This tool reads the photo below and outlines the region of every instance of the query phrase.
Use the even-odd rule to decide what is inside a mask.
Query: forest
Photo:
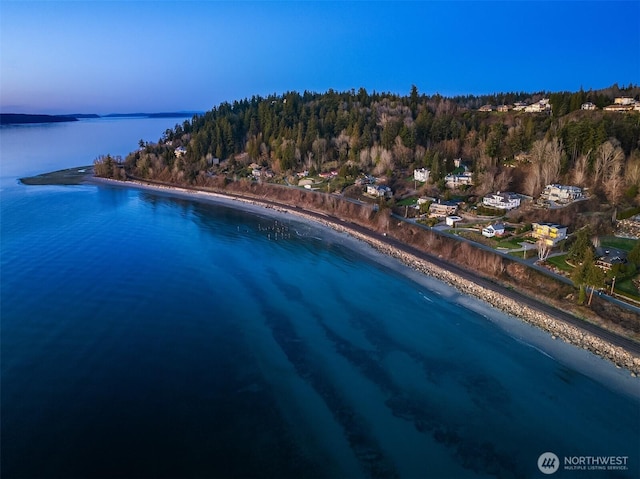
[[[622,212],[640,206],[640,111],[615,112],[602,110],[620,96],[640,100],[640,87],[614,85],[606,89],[572,92],[501,93],[492,95],[447,97],[421,94],[413,85],[408,95],[368,92],[362,88],[345,92],[328,91],[324,93],[294,92],[223,103],[205,113],[165,131],[157,143],[140,142],[140,149],[127,156],[122,166],[129,175],[180,184],[207,186],[223,176],[229,180],[245,179],[256,165],[270,171],[269,181],[284,184],[295,179],[295,173],[305,171],[311,176],[330,171],[337,175],[335,186],[337,192],[354,183],[361,174],[374,175],[393,188],[396,201],[407,192],[406,181],[414,169],[424,167],[430,170],[429,182],[417,192],[437,196],[449,193],[444,185],[444,176],[456,170],[455,159],[459,158],[473,175],[473,184],[457,192],[473,199],[497,191],[513,191],[535,198],[551,182],[587,188],[590,196]],[[551,108],[547,112],[531,113],[520,111],[480,111],[479,107],[486,104],[533,103],[547,98]],[[107,167],[98,164],[98,174],[121,176],[115,165]],[[594,103],[596,110],[582,110],[581,105],[586,102]]]

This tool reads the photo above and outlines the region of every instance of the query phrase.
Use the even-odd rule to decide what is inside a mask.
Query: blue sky
[[[492,93],[504,91],[577,90],[640,82],[640,2],[552,1],[527,2],[523,1],[295,2],[137,1],[0,1],[0,108],[2,112],[49,113],[100,113],[146,111],[207,110],[221,102],[294,90],[323,92],[331,88],[341,91],[365,87],[368,91],[408,93],[414,83],[422,93],[447,95]]]

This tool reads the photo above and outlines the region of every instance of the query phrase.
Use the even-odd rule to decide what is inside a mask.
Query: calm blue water
[[[637,381],[607,363],[575,351],[574,363],[552,359],[560,346],[546,338],[534,348],[478,313],[371,260],[371,255],[356,252],[350,239],[286,217],[252,214],[145,191],[98,186],[48,187],[18,185],[18,176],[89,163],[100,154],[123,154],[136,148],[138,139],[155,140],[176,121],[135,119],[0,129],[1,219],[1,415],[2,477],[452,477],[543,477],[535,462],[544,451],[564,455],[629,456],[627,472],[559,471],[551,477],[638,477],[640,470],[640,395]],[[581,361],[603,373],[591,375]]]

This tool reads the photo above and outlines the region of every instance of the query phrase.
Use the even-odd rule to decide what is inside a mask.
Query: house
[[[597,108],[595,104],[591,102],[586,102],[581,105],[581,109],[584,110],[596,110]]]
[[[456,174],[450,174],[445,177],[445,183],[447,187],[453,189],[458,188],[462,186],[469,185],[473,185],[473,173],[466,171],[462,172],[464,173]]]
[[[502,192],[498,192],[484,197],[483,200],[483,204],[490,207],[506,210],[510,210],[516,208],[520,206],[521,199],[517,194],[510,192]]]
[[[429,202],[435,202],[436,200],[437,199],[433,197],[423,196],[419,198],[418,197],[417,204],[420,205],[425,204]]]
[[[174,151],[176,158],[179,158],[186,154],[187,150],[185,147],[181,146],[178,146]]]
[[[614,100],[614,104],[619,105],[633,105],[635,102],[634,98],[628,97],[616,97]]]
[[[500,223],[495,223],[497,224],[490,225],[482,229],[482,235],[486,237],[503,236],[505,232],[504,224]]]
[[[551,203],[555,203],[563,205],[585,198],[582,190],[580,187],[555,184],[550,184],[545,187],[538,200],[538,203],[545,205],[549,205]]]
[[[444,218],[448,216],[454,215],[457,211],[458,207],[457,203],[450,201],[438,201],[431,204],[429,208],[429,217]]]
[[[537,102],[531,105],[526,106],[524,109],[525,112],[535,112],[533,113],[549,111],[551,110],[551,106],[549,100],[550,99],[542,99]]]
[[[497,106],[497,111],[500,112],[507,112],[512,108],[508,105],[503,104]]]
[[[414,180],[422,182],[427,182],[429,178],[430,171],[426,168],[422,168],[418,169],[414,169]]]
[[[527,106],[527,104],[523,102],[515,102],[513,108],[514,111],[523,111]]]
[[[621,250],[609,249],[600,247],[596,249],[596,265],[603,269],[604,271],[608,271],[617,264],[623,264],[627,263],[627,253]]]
[[[536,239],[543,240],[547,245],[554,246],[567,237],[567,227],[551,223],[532,223],[532,237]]]
[[[484,105],[479,108],[479,111],[484,112],[489,112],[493,111],[494,107],[492,105],[486,104],[488,105]]]
[[[620,104],[615,104],[606,106],[602,109],[605,111],[622,112],[632,111],[634,108],[634,104],[626,104],[618,103]]]
[[[460,216],[454,215],[450,215],[452,216],[447,216],[445,219],[445,223],[449,226],[455,227],[455,224],[460,221],[462,221],[462,219]]]
[[[366,190],[367,194],[377,197],[387,198],[392,196],[392,190],[388,186],[380,185],[368,185]]]
[[[322,172],[318,175],[323,178],[328,179],[334,178],[338,176],[338,174],[337,170],[332,170],[329,172]]]

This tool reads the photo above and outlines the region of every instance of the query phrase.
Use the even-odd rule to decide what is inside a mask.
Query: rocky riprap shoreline
[[[380,251],[399,260],[413,269],[442,281],[455,288],[462,293],[472,296],[485,302],[507,314],[521,319],[551,334],[554,339],[558,338],[566,342],[589,351],[612,362],[617,366],[629,370],[634,377],[640,374],[640,359],[620,347],[615,346],[596,336],[527,306],[521,304],[505,296],[471,282],[465,281],[448,271],[418,258],[398,250],[386,244],[345,229],[349,233],[367,242]]]

